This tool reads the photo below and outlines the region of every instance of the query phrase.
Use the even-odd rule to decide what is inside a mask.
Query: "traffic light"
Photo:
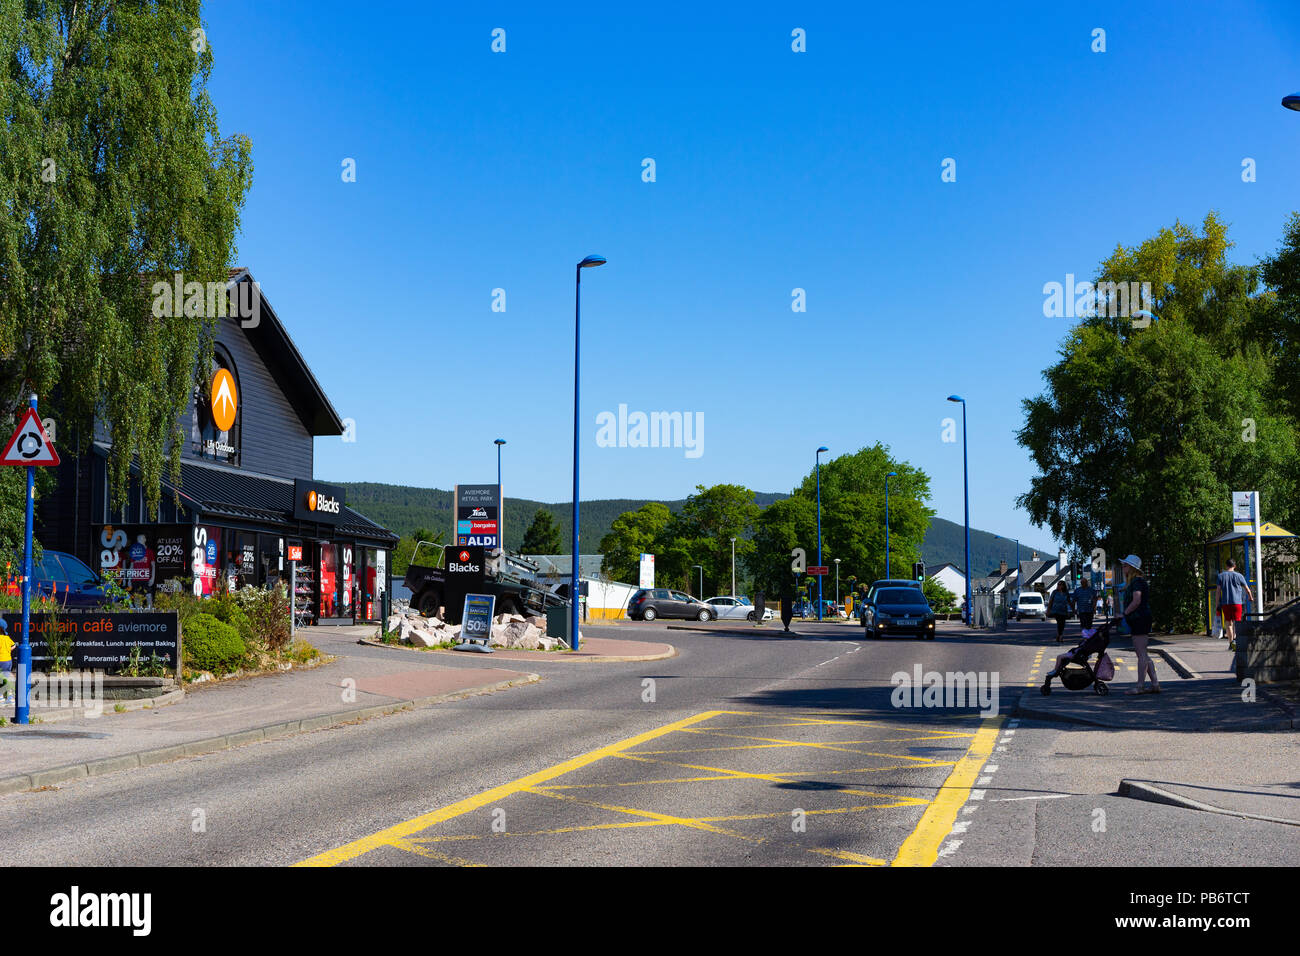
[[[925,566],[923,562],[914,562],[913,567],[913,579],[919,581],[924,579],[924,574]]]

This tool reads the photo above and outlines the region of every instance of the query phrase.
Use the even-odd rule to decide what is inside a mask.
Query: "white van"
[[[1046,606],[1042,596],[1034,592],[1024,592],[1017,598],[1014,611],[1017,622],[1025,617],[1035,617],[1046,621]]]

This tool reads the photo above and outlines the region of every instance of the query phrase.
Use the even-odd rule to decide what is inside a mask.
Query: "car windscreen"
[[[1042,604],[1042,598],[1037,595],[1022,595],[1019,599],[1019,603],[1027,605],[1032,604]]]
[[[876,604],[895,606],[912,606],[928,608],[928,604],[921,590],[913,588],[884,588],[877,593]]]

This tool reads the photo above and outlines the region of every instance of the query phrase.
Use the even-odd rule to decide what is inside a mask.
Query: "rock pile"
[[[551,650],[563,644],[560,640],[546,636],[545,619],[539,616],[526,617],[515,614],[502,614],[495,617],[489,642],[491,646],[512,649],[534,649]],[[408,607],[395,610],[389,619],[387,629],[397,634],[400,641],[418,647],[433,647],[449,642],[460,642],[460,625],[452,625],[436,617],[424,617]]]

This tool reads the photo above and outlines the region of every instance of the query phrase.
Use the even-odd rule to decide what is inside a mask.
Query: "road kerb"
[[[1139,800],[1228,816],[1300,827],[1300,820],[1261,815],[1232,810],[1203,803],[1170,791],[1165,790],[1145,781],[1122,779],[1118,791],[1118,795]]]
[[[181,744],[118,755],[0,778],[0,796],[138,767],[146,767],[183,757],[210,754],[246,744],[354,722],[429,705],[453,701],[540,681],[540,674],[528,673],[522,677],[436,695],[347,710],[268,725],[229,735],[221,735]]]
[[[991,755],[1005,718],[1000,714],[984,719],[965,755],[958,761],[913,831],[903,843],[891,865],[930,867],[936,862],[941,845],[951,832],[961,808],[967,801],[983,767]]]

